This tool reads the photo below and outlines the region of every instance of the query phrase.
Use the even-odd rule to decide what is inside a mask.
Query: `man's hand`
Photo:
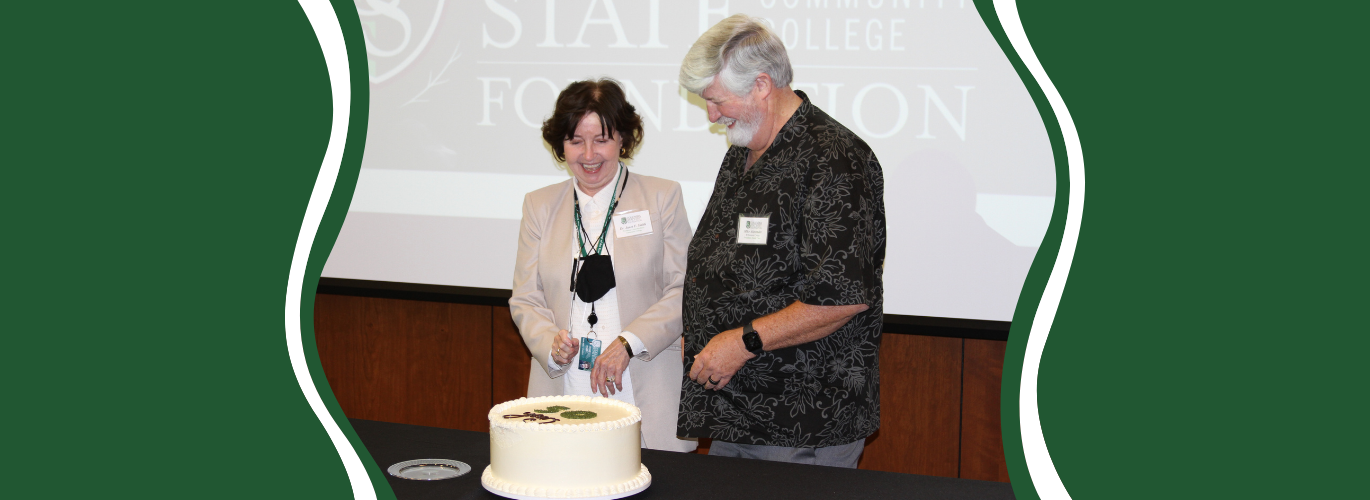
[[[743,329],[739,328],[723,332],[713,337],[701,352],[695,357],[690,374],[691,379],[709,389],[718,390],[723,388],[747,361],[755,357],[745,346],[741,338]]]
[[[754,320],[752,324],[761,338],[765,349],[771,351],[818,340],[832,333],[845,324],[855,315],[870,308],[864,304],[840,306],[815,306],[796,301],[780,311]],[[742,327],[722,332],[715,336],[695,358],[689,378],[709,389],[717,390],[726,386],[734,375],[749,360],[756,356],[746,349],[742,338]]]

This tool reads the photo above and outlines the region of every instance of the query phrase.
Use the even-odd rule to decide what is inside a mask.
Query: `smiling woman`
[[[542,134],[558,161],[564,161],[574,178],[525,195],[510,305],[511,316],[533,357],[527,396],[599,395],[639,406],[642,411],[642,446],[654,449],[688,451],[695,449],[696,441],[676,439],[675,430],[683,368],[680,350],[682,294],[686,249],[691,233],[678,182],[630,173],[619,158],[629,158],[643,138],[642,122],[616,81],[605,79],[572,83],[558,96],[553,114],[543,123]]]
[[[606,163],[611,166],[617,165],[620,158],[629,159],[643,138],[642,121],[616,81],[607,79],[573,82],[558,96],[553,114],[542,126],[542,137],[551,146],[558,161],[564,161],[584,192],[592,196],[617,176],[617,169],[602,169]]]
[[[603,169],[604,164],[617,166],[623,144],[623,136],[616,131],[603,126],[597,114],[587,113],[582,117],[571,138],[563,140],[567,165],[577,181],[579,187],[588,194],[593,196],[617,174],[617,168]]]

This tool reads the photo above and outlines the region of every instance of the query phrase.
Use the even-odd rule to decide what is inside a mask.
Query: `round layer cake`
[[[650,483],[650,475],[641,462],[640,436],[641,412],[636,406],[607,398],[584,396],[547,396],[532,398],[522,398],[497,405],[490,410],[491,464],[482,474],[482,484],[490,491],[512,497],[565,498],[612,498],[641,491]],[[584,461],[568,461],[567,457],[577,457]]]

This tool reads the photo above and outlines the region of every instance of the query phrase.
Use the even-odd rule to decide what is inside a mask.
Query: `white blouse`
[[[601,343],[601,354],[608,349],[623,349],[615,339],[622,335],[638,357],[646,354],[645,344],[634,334],[623,330],[618,312],[617,288],[613,288],[594,303],[594,311],[598,320],[593,329],[595,336]],[[572,180],[573,186],[579,199],[583,227],[589,238],[584,247],[591,252],[593,243],[597,241],[604,226],[605,217],[614,196],[621,187],[612,182],[591,197],[580,190],[578,180]],[[572,354],[571,366],[567,367],[563,379],[565,395],[596,395],[591,392],[590,370],[579,370],[579,352]],[[592,330],[587,320],[591,310],[591,304],[583,302],[573,292],[570,320],[570,333],[573,338],[582,339]],[[632,381],[626,369],[622,377],[623,390],[611,395],[612,399],[634,404]],[[611,231],[605,241],[605,251],[615,260],[613,252],[614,235]],[[572,231],[572,258],[580,258],[579,245],[576,239],[578,231]],[[549,352],[548,366],[555,370],[560,368]],[[624,166],[620,162],[616,175],[621,183]]]

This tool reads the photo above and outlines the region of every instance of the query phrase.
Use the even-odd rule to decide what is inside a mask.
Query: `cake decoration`
[[[591,419],[596,417],[597,413],[590,411],[565,411],[559,416],[569,419],[574,419],[578,420],[583,419]]]
[[[507,419],[522,418],[524,422],[539,421],[540,424],[546,424],[560,421],[560,419],[532,412],[526,412],[522,414],[508,415],[503,415],[503,418]]]
[[[549,407],[546,409],[536,409],[532,410],[533,412],[546,414],[549,413],[556,413],[561,412],[566,410],[570,410],[570,408],[565,406],[554,405]]]

